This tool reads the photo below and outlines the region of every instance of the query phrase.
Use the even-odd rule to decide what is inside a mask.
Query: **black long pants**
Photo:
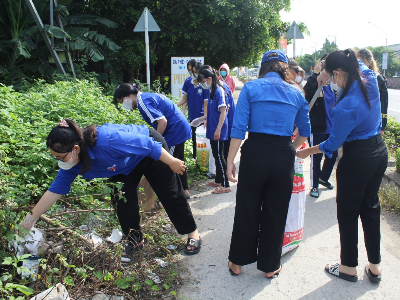
[[[224,156],[225,160],[227,160],[230,147],[231,138],[229,136],[228,140],[224,141]]]
[[[291,141],[291,137],[286,137],[255,133],[249,133],[249,137],[241,148],[241,158],[239,170],[234,221],[229,256],[229,260],[235,264],[246,265],[257,261],[257,268],[264,272],[272,272],[279,269],[285,228],[288,209],[293,187],[295,149]]]
[[[196,224],[182,187],[178,174],[174,173],[166,164],[160,161],[156,161],[149,157],[145,157],[132,171],[129,175],[120,174],[110,178],[110,182],[123,182],[122,192],[127,200],[121,199],[117,196],[113,199],[117,206],[117,214],[122,230],[126,236],[132,231],[141,241],[142,235],[140,224],[139,206],[137,193],[138,185],[143,175],[145,176],[158,197],[171,221],[177,230],[179,234],[187,234],[196,230]],[[150,128],[150,136],[163,144],[164,149],[168,149],[167,145],[163,137],[159,133]],[[115,189],[114,193],[118,192]]]
[[[337,172],[337,216],[340,234],[341,250],[341,264],[351,267],[356,267],[358,264],[358,218],[361,218],[364,234],[364,239],[369,263],[377,264],[381,262],[380,249],[380,204],[378,195],[378,191],[385,171],[387,167],[388,156],[386,146],[380,134],[366,140],[357,140],[343,144],[343,156],[338,163]]]
[[[185,142],[182,143],[174,146],[173,145],[170,149],[170,153],[172,156],[181,160],[184,161],[184,148]],[[181,179],[182,186],[184,190],[188,190],[187,171],[186,173],[186,169],[183,173],[183,175],[179,175],[180,181]]]
[[[192,134],[193,151],[193,158],[196,159],[197,153],[196,154],[197,148],[196,135],[196,131],[197,127],[195,127],[191,126]]]
[[[335,163],[338,155],[338,151],[333,151],[331,159],[326,155],[322,153],[315,154],[311,155],[311,170],[310,175],[311,179],[311,183],[310,185],[314,188],[318,188],[319,184],[319,179],[326,181],[328,181],[330,177]],[[319,144],[323,142],[329,138],[329,134],[313,134],[308,138],[310,147]],[[321,171],[321,161],[324,155],[324,163]]]
[[[220,183],[223,187],[229,187],[229,182],[226,174],[227,168],[226,160],[224,156],[224,142],[226,141],[216,140],[210,140],[210,143],[212,152],[215,162],[216,170],[215,181],[216,183]]]

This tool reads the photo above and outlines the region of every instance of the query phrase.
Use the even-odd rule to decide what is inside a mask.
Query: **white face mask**
[[[122,108],[129,111],[132,110],[133,106],[132,100],[129,98],[127,98],[123,101]]]
[[[295,80],[297,84],[298,82],[298,84],[301,83],[303,78],[301,77],[303,76],[298,76],[300,75],[296,76]]]
[[[204,83],[200,83],[200,86],[204,89],[210,89],[211,88],[211,84],[207,84],[205,81]]]
[[[194,80],[198,79],[197,78],[197,75],[193,73],[189,73],[191,74],[191,78]]]
[[[73,160],[74,150],[72,150],[70,159],[66,162],[60,160],[58,161],[58,165],[61,169],[68,170],[72,168],[73,167],[78,164],[78,158],[74,164]]]

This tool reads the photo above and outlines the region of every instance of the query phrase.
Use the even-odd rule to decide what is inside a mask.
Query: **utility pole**
[[[386,43],[385,53],[383,53],[382,60],[382,67],[384,74],[383,72],[384,77],[386,75],[386,71],[388,63],[388,53],[387,38],[388,36],[386,32],[385,32],[379,27],[375,24],[371,22],[367,22],[373,25],[377,28],[385,35]]]

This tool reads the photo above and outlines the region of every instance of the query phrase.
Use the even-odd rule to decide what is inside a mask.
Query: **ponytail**
[[[80,146],[79,159],[81,163],[82,161],[83,167],[80,174],[85,173],[89,171],[91,166],[91,160],[87,149],[95,146],[97,138],[97,131],[96,126],[92,125],[86,127],[81,130],[79,127],[74,121],[69,119],[65,119],[52,129],[47,138],[46,147],[58,153],[65,153],[70,151],[76,145]]]
[[[348,75],[347,81],[342,93],[335,105],[336,105],[346,96],[354,82],[357,81],[362,92],[364,96],[369,108],[371,108],[370,102],[368,96],[368,91],[361,78],[359,68],[359,64],[356,55],[354,51],[350,49],[344,50],[338,50],[333,52],[329,54],[325,61],[325,69],[328,73],[332,75],[334,70],[341,70],[347,73]]]

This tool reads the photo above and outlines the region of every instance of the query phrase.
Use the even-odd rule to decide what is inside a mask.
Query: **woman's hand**
[[[314,69],[314,73],[320,73],[322,69],[322,65],[320,59],[319,59],[315,65]]]
[[[34,218],[29,212],[25,217],[23,221],[18,225],[24,228],[29,231],[30,231],[35,224],[37,220],[37,218]]]
[[[235,179],[235,165],[232,161],[232,163],[227,163],[227,172],[228,180],[232,182],[237,182],[237,179]]]
[[[186,167],[184,163],[185,162],[180,160],[175,158],[170,160],[172,161],[168,164],[172,171],[178,174],[183,175],[183,173],[186,169]]]
[[[220,138],[221,130],[217,128],[214,134],[214,140],[219,140]]]
[[[304,148],[306,149],[299,150],[296,152],[296,156],[300,158],[304,159],[312,154],[313,154],[311,150],[313,149],[310,147],[308,148]]]

